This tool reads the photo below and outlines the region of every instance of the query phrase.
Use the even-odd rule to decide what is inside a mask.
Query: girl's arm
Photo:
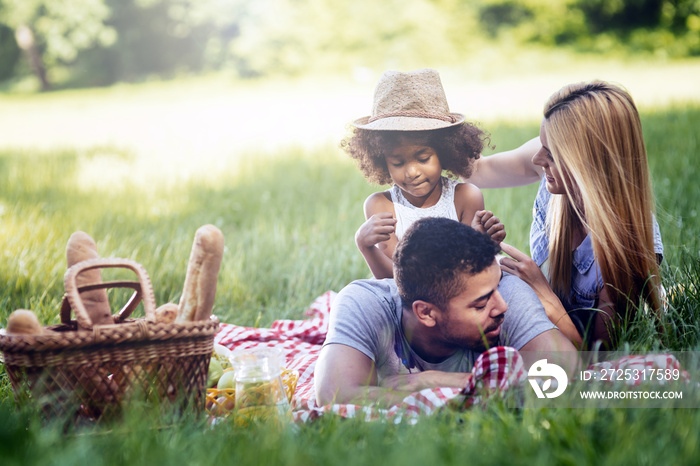
[[[369,267],[374,277],[378,279],[393,277],[393,253],[398,241],[395,234],[396,220],[394,216],[393,204],[385,193],[376,193],[369,196],[364,204],[365,221],[356,232],[355,239],[357,246]]]
[[[527,283],[534,290],[544,307],[550,321],[557,326],[562,333],[578,348],[582,348],[582,338],[566,310],[557,296],[553,291],[547,279],[537,265],[531,258],[514,247],[501,242],[501,250],[511,257],[503,257],[500,262],[501,269],[518,277]]]
[[[538,136],[515,149],[481,157],[475,161],[472,176],[467,181],[481,188],[502,188],[528,185],[540,181],[544,169],[532,163],[532,157],[542,147]]]
[[[477,212],[484,210],[484,198],[480,189],[476,186],[470,183],[460,183],[455,186],[454,203],[460,222],[472,227],[472,222]]]

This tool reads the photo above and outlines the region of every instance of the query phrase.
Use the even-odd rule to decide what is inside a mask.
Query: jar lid
[[[229,359],[236,373],[236,380],[245,382],[270,380],[279,376],[282,371],[282,359],[281,350],[274,348],[262,348],[258,349],[234,351]]]

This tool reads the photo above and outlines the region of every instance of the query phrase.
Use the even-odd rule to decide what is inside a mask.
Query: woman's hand
[[[505,226],[500,222],[499,218],[494,216],[493,212],[485,210],[480,210],[475,213],[471,227],[480,232],[485,233],[491,237],[495,242],[499,243],[505,239],[506,235]]]
[[[503,257],[500,261],[501,269],[504,271],[516,276],[526,282],[537,294],[541,301],[550,294],[554,294],[547,279],[534,261],[527,255],[512,246],[505,243],[501,243],[501,250],[511,257]]]
[[[501,242],[501,250],[510,256],[501,258],[500,265],[502,270],[516,276],[525,282],[534,290],[541,302],[550,321],[580,349],[582,343],[581,336],[568,315],[562,303],[551,287],[547,279],[534,261],[527,255],[512,246]]]
[[[391,212],[380,212],[369,217],[360,227],[357,231],[355,236],[356,244],[360,250],[366,250],[371,248],[379,243],[387,241],[391,238],[391,234],[395,232],[396,220]]]

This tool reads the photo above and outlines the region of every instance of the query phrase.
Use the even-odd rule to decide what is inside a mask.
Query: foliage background
[[[665,58],[700,56],[700,0],[388,0],[380,2],[369,0],[43,0],[1,0],[0,5],[0,79],[14,81],[38,70],[29,60],[21,60],[16,38],[18,30],[33,32],[33,42],[25,47],[25,55],[36,54],[47,72],[45,86],[107,85],[119,81],[136,81],[155,75],[169,77],[222,69],[244,78],[277,75],[298,75],[313,72],[349,72],[357,68],[413,68],[415,63],[437,68],[473,58],[474,52],[494,44],[559,47],[582,52],[608,52],[645,54]]]

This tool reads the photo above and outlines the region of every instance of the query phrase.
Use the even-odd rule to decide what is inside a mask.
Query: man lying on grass
[[[495,346],[511,346],[523,352],[526,368],[546,351],[572,375],[579,358],[573,345],[550,321],[536,295],[528,285],[515,276],[502,273],[496,258],[500,247],[488,237],[459,222],[443,218],[425,218],[412,225],[398,244],[394,256],[394,279],[355,281],[342,289],[332,304],[329,330],[315,369],[316,400],[319,405],[334,403],[378,403],[384,405],[398,404],[411,392],[434,387],[464,387],[471,376],[470,372],[476,359],[485,349]],[[540,352],[538,356],[527,357],[528,352]]]

